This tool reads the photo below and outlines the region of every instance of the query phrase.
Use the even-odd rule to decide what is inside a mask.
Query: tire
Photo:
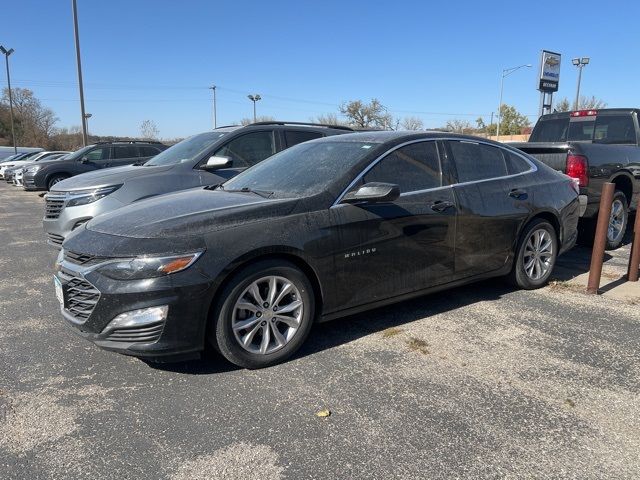
[[[626,196],[620,191],[615,191],[612,203],[612,208],[607,235],[606,249],[611,250],[619,248],[622,244],[627,227],[628,224],[629,214]]]
[[[211,319],[208,331],[209,342],[230,362],[241,367],[252,369],[262,368],[282,362],[296,352],[305,341],[311,329],[315,315],[315,305],[313,287],[304,273],[292,263],[274,259],[261,261],[248,266],[239,271],[222,291]],[[274,312],[275,307],[280,307],[282,312],[289,310],[281,316]],[[291,285],[282,297],[287,282]],[[246,347],[240,344],[244,339]],[[268,295],[273,290],[275,294]]]
[[[55,174],[49,178],[47,182],[47,190],[49,191],[53,186],[59,182],[68,178],[69,178],[69,175],[63,174]]]
[[[535,219],[525,227],[520,237],[512,270],[508,277],[509,283],[522,289],[530,290],[540,288],[546,285],[555,265],[558,249],[558,237],[554,227],[548,221],[541,219]],[[550,240],[549,246],[545,247]],[[537,239],[541,239],[539,244]]]

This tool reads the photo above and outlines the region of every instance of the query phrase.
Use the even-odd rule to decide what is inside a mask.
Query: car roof
[[[494,144],[498,146],[504,146],[503,144],[481,137],[459,134],[451,132],[435,131],[361,131],[363,132],[350,133],[338,136],[339,137],[323,138],[312,141],[317,142],[329,141],[340,142],[361,142],[382,144],[385,143],[400,143],[403,141],[407,141],[423,139],[438,139],[447,138],[472,141],[475,142],[480,141]]]

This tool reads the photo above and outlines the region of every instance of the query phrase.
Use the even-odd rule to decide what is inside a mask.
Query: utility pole
[[[83,86],[81,62],[78,26],[77,11],[76,0],[72,0],[72,6],[74,26],[74,30],[76,53],[77,66],[78,76],[79,92],[81,111],[83,146],[87,146],[88,141],[87,138],[87,120],[85,112],[84,99]]]
[[[213,91],[213,128],[216,129],[217,127],[217,121],[216,100],[216,88],[218,88],[214,85],[210,86],[212,87],[208,87]]]
[[[256,113],[256,102],[260,100],[261,100],[261,96],[258,94],[254,94],[256,95],[248,95],[248,97],[253,103],[253,120],[255,124],[257,118]]]
[[[5,55],[7,79],[9,96],[10,110],[11,125],[13,145],[14,149],[14,154],[17,154],[17,147],[15,134],[14,121],[14,115],[12,97],[12,93],[10,80],[9,57],[14,51],[13,47],[8,50],[3,47],[5,46],[0,46],[0,51]]]

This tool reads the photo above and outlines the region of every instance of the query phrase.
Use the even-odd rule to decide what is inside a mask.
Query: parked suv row
[[[228,126],[192,136],[164,151],[145,163],[83,174],[78,177],[58,182],[61,178],[49,173],[50,193],[46,195],[46,209],[43,223],[49,244],[59,247],[69,233],[97,215],[111,211],[141,199],[198,186],[219,184],[278,152],[305,141],[333,135],[353,132],[351,128],[325,125],[278,122],[259,122],[246,126]],[[25,172],[24,182],[27,187],[42,171],[35,173]],[[79,153],[78,158],[83,158],[87,153]],[[57,165],[56,172],[63,170]]]
[[[44,161],[25,169],[23,181],[26,190],[50,190],[52,186],[61,181],[73,176],[99,169],[126,165],[143,162],[169,147],[159,142],[151,141],[121,141],[119,142],[100,142],[83,148],[67,156],[62,160],[48,162]]]

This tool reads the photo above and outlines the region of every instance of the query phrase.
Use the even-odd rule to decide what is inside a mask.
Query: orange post
[[[597,294],[599,289],[607,237],[608,228],[610,220],[613,198],[615,190],[615,184],[608,182],[603,185],[595,235],[588,280],[587,293],[592,294]]]
[[[633,233],[634,233],[633,238],[627,276],[628,281],[636,282],[638,280],[640,268],[640,193],[637,198],[637,205]]]

